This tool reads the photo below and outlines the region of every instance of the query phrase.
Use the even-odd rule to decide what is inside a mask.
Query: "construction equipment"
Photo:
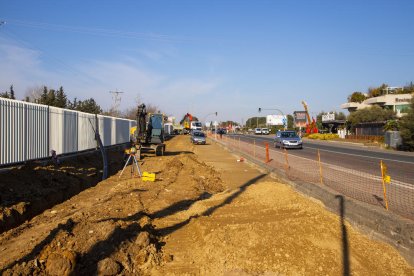
[[[302,103],[304,107],[306,114],[307,120],[306,129],[306,133],[309,134],[314,133],[318,133],[318,129],[316,125],[316,122],[314,118],[313,117],[311,121],[311,119],[308,110],[308,106],[306,102],[304,101],[302,101]]]
[[[193,120],[193,116],[189,113],[186,113],[183,118],[180,122],[180,123],[183,127],[183,131],[185,135],[186,134],[190,133],[191,125],[191,121]]]
[[[140,159],[142,151],[154,151],[157,156],[163,155],[165,151],[166,146],[164,143],[164,127],[165,115],[158,113],[147,113],[145,104],[138,105],[137,118],[137,126],[130,129],[130,138],[131,142],[137,149],[137,154]]]
[[[181,125],[183,126],[184,134],[188,134],[189,133],[193,130],[197,130],[201,131],[202,130],[202,126],[201,122],[199,122],[197,118],[193,116],[189,113],[186,113],[183,118],[180,122]]]

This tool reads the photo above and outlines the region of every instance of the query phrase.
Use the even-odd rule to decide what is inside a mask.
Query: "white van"
[[[269,135],[269,129],[267,128],[262,128],[261,130],[261,134],[265,135]]]
[[[262,129],[260,128],[255,128],[255,132],[254,130],[255,135],[259,135],[262,134]]]

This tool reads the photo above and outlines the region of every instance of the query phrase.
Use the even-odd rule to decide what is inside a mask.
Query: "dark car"
[[[274,142],[274,146],[277,148],[295,148],[302,149],[302,147],[303,149],[302,140],[299,136],[295,131],[278,131],[275,138]]]
[[[197,131],[193,131],[191,135],[190,141],[194,144],[206,144],[206,137],[204,133],[202,132]]]

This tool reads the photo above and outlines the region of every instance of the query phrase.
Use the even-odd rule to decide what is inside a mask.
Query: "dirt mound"
[[[156,173],[156,182],[145,182],[125,172],[119,179],[119,173],[93,187],[89,188],[61,204],[57,205],[18,227],[3,233],[0,237],[3,253],[0,259],[0,271],[5,275],[19,274],[32,275],[48,274],[53,275],[92,275],[96,274],[105,275],[149,275],[154,268],[172,260],[171,254],[164,255],[161,249],[163,245],[153,224],[153,219],[167,216],[186,209],[197,201],[223,190],[223,183],[219,174],[212,167],[200,162],[187,146],[173,139],[168,146],[174,150],[174,155],[160,157],[148,155],[140,164],[141,170]],[[35,169],[33,174],[41,173],[49,174],[54,166]],[[63,174],[68,164],[61,166],[58,171]],[[126,172],[131,171],[128,166]],[[67,178],[69,184],[71,178]]]
[[[140,163],[141,171],[156,173],[156,182],[145,182],[129,173],[117,174],[59,204],[15,228],[0,234],[0,274],[5,275],[239,275],[284,274],[306,275],[321,274],[337,275],[342,273],[342,257],[343,235],[340,221],[338,217],[324,210],[323,206],[301,196],[288,187],[272,181],[261,173],[211,145],[194,148],[184,135],[168,141],[167,147],[171,153],[164,156],[147,155]],[[380,274],[384,271],[400,275],[414,273],[413,269],[389,246],[371,241],[345,224],[349,245],[351,272],[357,275]],[[207,157],[217,156],[220,161],[220,169],[216,169],[200,161],[202,151]]]

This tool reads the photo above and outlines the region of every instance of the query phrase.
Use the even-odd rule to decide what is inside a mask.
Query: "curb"
[[[211,140],[230,152],[241,156],[260,169],[268,172],[271,177],[291,186],[298,192],[302,194],[316,199],[320,201],[325,205],[326,209],[338,215],[342,213],[345,219],[355,228],[372,239],[385,242],[393,246],[405,259],[411,266],[414,266],[414,221],[407,219],[376,206],[361,202],[343,195],[327,187],[299,181],[293,182],[286,177],[283,170],[270,167],[246,154],[234,149],[230,149],[219,141]],[[340,210],[339,197],[343,198],[343,210]]]

